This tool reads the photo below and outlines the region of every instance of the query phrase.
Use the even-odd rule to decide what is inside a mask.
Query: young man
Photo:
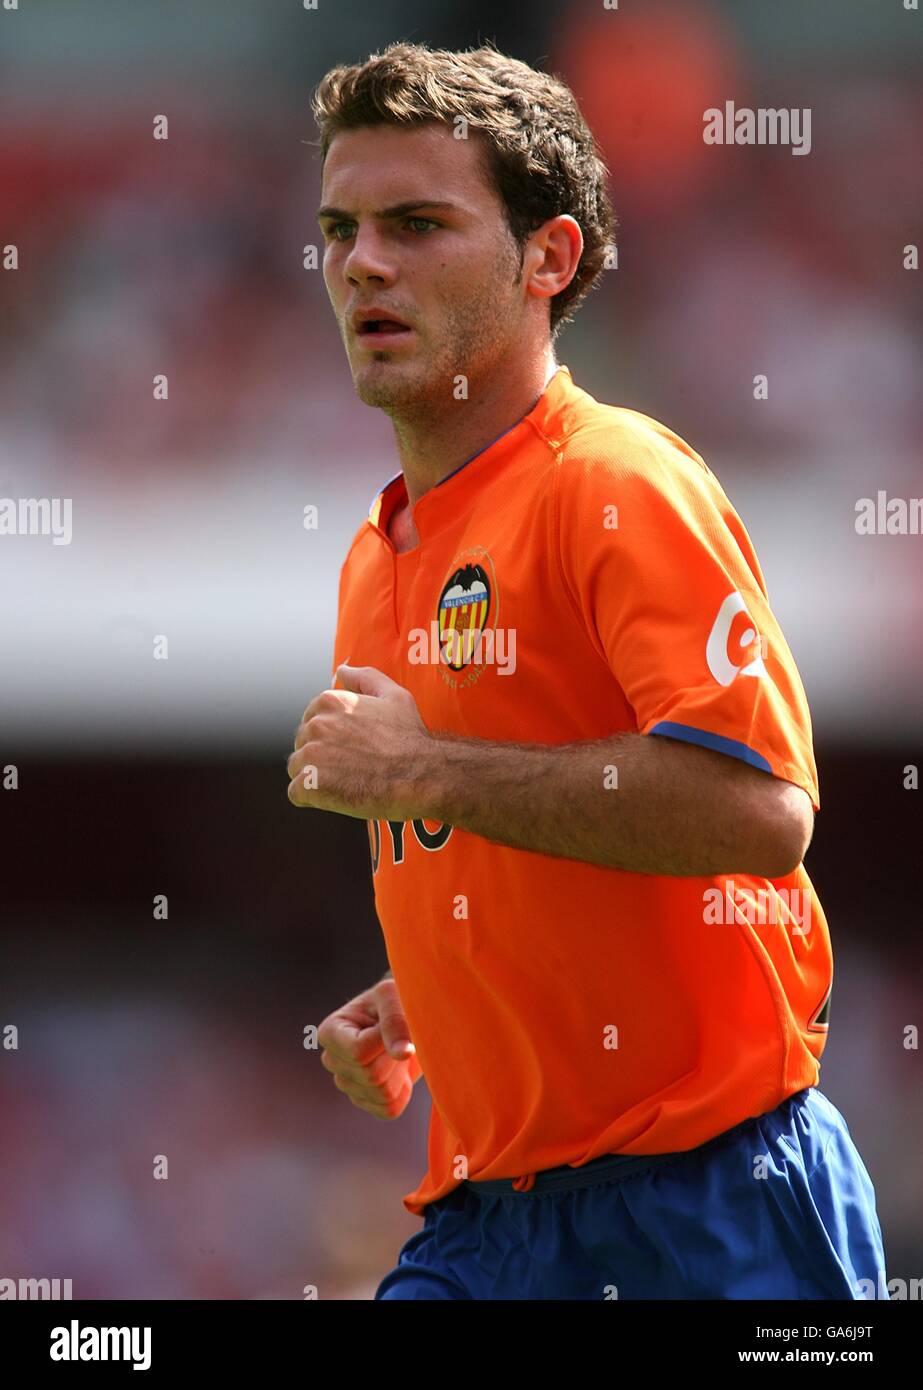
[[[424,1218],[375,1298],[859,1298],[881,1287],[884,1259],[872,1185],[840,1114],[817,1090],[833,969],[827,924],[802,863],[819,803],[807,700],[744,527],[700,455],[659,422],[594,401],[553,358],[553,338],[602,274],[613,224],[599,152],[566,85],[488,48],[460,55],[397,44],[360,66],[334,69],[314,97],[323,151],[324,276],[360,400],[390,414],[401,464],[357,532],[341,573],[334,684],[307,705],[289,763],[291,802],[369,820],[376,902],[393,974],[323,1021],[321,1061],[354,1104],[383,1119],[402,1113],[422,1072],[432,1095],[428,1172],[404,1205]]]

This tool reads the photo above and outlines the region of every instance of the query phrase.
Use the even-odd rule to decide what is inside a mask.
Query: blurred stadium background
[[[0,764],[19,768],[19,790],[4,791],[0,1024],[19,1027],[19,1050],[0,1052],[0,1277],[72,1277],[75,1297],[299,1299],[309,1283],[324,1297],[367,1298],[417,1223],[399,1203],[423,1170],[428,1099],[422,1083],[402,1120],[384,1125],[352,1108],[302,1041],[303,1029],[376,980],[387,965],[373,911],[365,825],[288,806],[284,762],[302,708],[329,681],[338,567],[373,494],[397,469],[388,420],[356,403],[320,272],[302,269],[303,247],[316,243],[319,169],[308,97],[324,70],[401,38],[460,48],[485,39],[570,81],[605,151],[620,223],[619,262],[558,342],[558,357],[593,395],[658,416],[703,452],[748,526],[812,703],[823,807],[807,863],[831,923],[837,974],[821,1086],[844,1113],[876,1184],[891,1276],[923,1276],[921,1054],[904,1048],[904,1028],[921,1022],[920,795],[903,789],[904,765],[921,762],[921,537],[856,535],[855,502],[862,496],[921,496],[920,290],[902,249],[920,240],[921,14],[875,0],[624,0],[616,11],[594,3],[385,0],[305,10],[296,0],[25,1],[0,15],[0,244],[19,247],[20,269],[0,274],[0,497],[73,497],[73,544],[19,536],[0,540]],[[723,103],[812,108],[812,150],[704,146],[701,113]],[[169,402],[152,400],[152,377],[169,374]],[[169,1156],[169,1182],[152,1179],[153,1155]],[[169,661],[151,660],[156,633],[169,636]],[[169,116],[169,141],[151,139],[155,115]],[[754,374],[768,376],[769,400],[753,401]],[[169,920],[152,920],[152,900],[168,895]],[[320,510],[316,532],[301,525],[307,504]]]

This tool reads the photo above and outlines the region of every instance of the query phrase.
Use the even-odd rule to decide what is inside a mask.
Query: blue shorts
[[[424,1208],[422,1228],[403,1245],[397,1265],[380,1283],[374,1299],[584,1300],[625,1299],[858,1299],[887,1297],[883,1246],[872,1183],[840,1113],[815,1087],[791,1095],[774,1111],[746,1121],[697,1148],[677,1154],[649,1156],[605,1155],[576,1169],[566,1165],[539,1173],[530,1191],[514,1191],[511,1180],[468,1182]]]

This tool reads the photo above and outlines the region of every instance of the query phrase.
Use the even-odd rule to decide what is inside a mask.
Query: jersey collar
[[[413,509],[413,519],[421,540],[457,515],[466,497],[475,493],[485,473],[491,472],[514,455],[522,442],[533,429],[552,440],[555,436],[554,420],[569,392],[574,390],[570,369],[561,363],[533,405],[518,421],[456,468],[420,498]],[[387,538],[389,519],[396,507],[407,499],[403,472],[398,472],[384,486],[373,500],[368,513],[368,521]]]

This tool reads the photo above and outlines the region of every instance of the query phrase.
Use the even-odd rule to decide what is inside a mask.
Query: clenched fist
[[[435,767],[437,742],[428,732],[411,693],[374,667],[351,667],[343,663],[336,672],[338,687],[323,691],[307,706],[295,737],[295,751],[288,757],[289,799],[296,806],[330,810],[362,819],[409,820],[430,815],[428,796]]]
[[[354,1105],[379,1119],[395,1119],[404,1111],[412,1095],[414,1085],[422,1073],[401,1005],[395,980],[386,978],[328,1016],[319,1027],[317,1036],[322,1048],[321,1063],[334,1076],[334,1084],[348,1096]]]

